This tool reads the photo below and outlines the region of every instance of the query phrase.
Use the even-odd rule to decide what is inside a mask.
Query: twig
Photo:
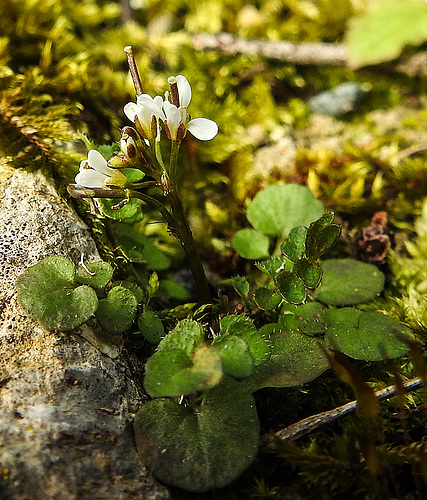
[[[193,36],[193,45],[197,50],[216,51],[226,53],[233,55],[241,54],[250,55],[260,55],[270,59],[306,65],[346,65],[346,50],[343,45],[322,43],[295,43],[284,41],[277,41],[246,39],[227,33],[222,33],[215,35],[201,33]]]
[[[277,440],[285,441],[294,440],[317,429],[322,426],[333,422],[338,419],[355,411],[357,407],[357,401],[353,401],[334,409],[311,416],[274,433],[269,433],[263,436],[261,443],[261,447],[266,451],[271,452],[276,448],[275,444]],[[376,397],[379,401],[395,396],[398,390],[394,384],[374,393]],[[420,378],[415,378],[403,383],[404,390],[408,392],[421,388],[424,384],[424,380]]]
[[[138,96],[142,94],[142,86],[138,71],[133,54],[133,50],[132,46],[125,46],[124,50],[126,54],[129,68],[136,94]]]
[[[221,33],[214,35],[200,33],[193,37],[193,45],[196,50],[205,51],[212,51],[234,55],[258,55],[273,60],[301,65],[332,66],[349,66],[346,48],[343,44],[319,43],[296,43],[285,41],[277,41],[250,39],[235,36],[229,33]],[[421,51],[414,54],[403,56],[396,61],[382,64],[383,68],[413,76],[427,74],[427,51]]]

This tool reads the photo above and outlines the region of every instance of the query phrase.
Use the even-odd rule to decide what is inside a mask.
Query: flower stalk
[[[170,91],[165,92],[164,100],[161,96],[152,97],[142,93],[142,87],[131,46],[125,47],[130,72],[136,92],[136,102],[127,103],[124,107],[124,112],[128,119],[134,123],[135,127],[126,126],[122,130],[119,153],[107,162],[97,150],[89,151],[87,160],[82,162],[74,184],[69,185],[68,191],[75,198],[123,198],[113,208],[120,209],[132,198],[137,198],[157,209],[167,224],[170,232],[179,239],[195,281],[200,303],[211,303],[209,287],[204,270],[180,196],[177,170],[180,145],[187,131],[200,140],[206,141],[214,138],[218,131],[217,123],[205,118],[191,119],[187,111],[192,95],[190,84],[184,76],[180,75],[168,79]],[[170,209],[157,199],[147,194],[142,190],[155,186],[160,188],[169,202]],[[162,158],[160,144],[162,128],[171,145],[169,161],[165,163]],[[129,182],[126,173],[128,167],[139,170],[142,175],[134,182]],[[144,175],[148,176],[150,180],[141,180]]]

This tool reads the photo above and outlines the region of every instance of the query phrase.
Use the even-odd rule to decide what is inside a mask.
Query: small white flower
[[[96,150],[90,150],[88,153],[88,159],[81,162],[79,171],[75,178],[75,182],[77,185],[89,188],[102,188],[114,186],[119,187],[124,187],[127,181],[126,176],[120,170],[111,168],[109,167],[107,162],[100,152]]]
[[[171,87],[176,84],[178,96],[174,95],[173,90],[166,92],[163,107],[165,118],[164,122],[167,135],[172,140],[182,140],[188,130],[193,136],[200,140],[206,141],[214,138],[218,132],[218,126],[214,121],[204,118],[196,118],[191,120],[187,112],[187,108],[191,101],[192,94],[191,87],[187,79],[182,75],[168,78]],[[171,94],[172,102],[168,99]]]
[[[147,94],[142,94],[137,97],[137,103],[129,102],[124,107],[124,112],[128,119],[137,124],[141,130],[144,139],[152,139],[159,136],[159,118],[164,122],[165,116],[162,108],[163,100],[161,96],[157,96],[153,98]]]

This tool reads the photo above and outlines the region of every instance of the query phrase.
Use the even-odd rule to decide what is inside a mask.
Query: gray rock
[[[328,90],[320,93],[310,99],[308,103],[312,111],[319,114],[331,116],[341,116],[346,114],[355,110],[358,104],[360,103],[367,93],[367,88],[355,82],[346,82]]]
[[[88,229],[64,200],[59,197],[51,183],[40,172],[32,173],[12,169],[0,164],[0,498],[6,500],[91,499],[124,499],[165,500],[171,498],[166,489],[154,480],[140,464],[135,450],[132,424],[133,415],[143,401],[131,376],[126,354],[118,341],[105,335],[90,323],[71,333],[50,333],[26,316],[17,303],[14,285],[17,277],[27,268],[49,255],[62,254],[77,263],[83,252],[87,261],[100,259]]]

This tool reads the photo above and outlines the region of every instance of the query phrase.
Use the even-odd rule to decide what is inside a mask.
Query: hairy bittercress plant
[[[148,307],[150,301],[158,292],[160,283],[154,271],[143,288],[131,280],[113,281],[113,268],[105,262],[83,264],[77,268],[62,256],[49,257],[25,271],[18,281],[18,300],[27,312],[49,330],[68,331],[78,327],[94,315],[103,329],[113,334],[121,334],[138,324],[140,334],[157,349],[146,363],[144,385],[147,392],[154,399],[140,409],[135,420],[136,442],[141,459],[161,480],[188,490],[202,491],[226,485],[240,474],[256,457],[259,437],[259,423],[251,392],[266,387],[283,387],[303,384],[315,378],[329,367],[328,354],[339,351],[353,358],[372,361],[401,356],[408,350],[400,338],[411,338],[411,332],[401,324],[378,312],[367,312],[350,307],[374,299],[384,288],[384,275],[373,266],[348,259],[321,260],[341,233],[332,213],[326,213],[322,203],[305,187],[294,184],[271,186],[257,193],[248,208],[248,218],[253,227],[240,230],[231,242],[243,258],[258,260],[250,278],[236,277],[232,283],[246,306],[246,315],[223,314],[214,321],[208,314],[203,325],[200,320],[211,301],[209,288],[184,210],[178,183],[177,162],[180,144],[188,131],[200,140],[212,140],[218,132],[217,124],[206,118],[191,119],[187,111],[192,97],[190,83],[182,74],[168,79],[170,88],[163,97],[143,94],[131,47],[126,49],[137,100],[124,105],[124,113],[134,125],[123,127],[118,153],[107,159],[97,150],[91,149],[69,189],[71,196],[90,200],[106,218],[137,221],[141,202],[158,210],[172,234],[181,242],[196,284],[200,308],[190,315],[196,304],[191,304],[170,331],[166,331],[161,315]],[[132,263],[149,262],[152,271],[166,269],[168,262],[147,237],[131,226],[114,222],[111,231],[120,240],[123,255]],[[162,133],[170,142],[170,158],[163,159],[160,148]],[[147,191],[154,188],[164,195],[157,198]]]

